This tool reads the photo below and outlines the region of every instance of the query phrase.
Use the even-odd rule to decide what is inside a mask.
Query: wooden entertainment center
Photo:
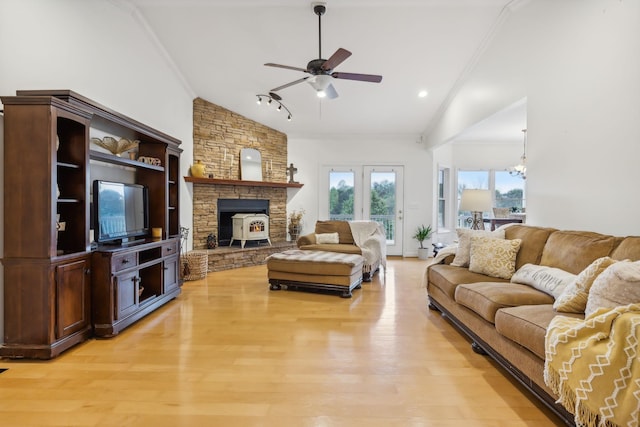
[[[16,91],[16,96],[1,97],[4,108],[4,295],[4,338],[0,353],[2,357],[49,359],[92,336],[109,337],[173,299],[182,292],[179,274],[180,228],[179,221],[179,185],[180,141],[68,90]],[[162,229],[160,238],[148,238],[130,245],[91,246],[90,235],[91,165],[109,165],[122,168],[134,176],[134,183],[148,187],[149,227]],[[90,128],[114,137],[140,140],[137,155],[160,159],[160,166],[89,149]]]

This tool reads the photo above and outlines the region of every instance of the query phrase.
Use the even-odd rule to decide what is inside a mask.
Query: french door
[[[323,167],[324,182],[327,189],[321,188],[319,205],[320,211],[320,217],[345,220],[374,220],[381,223],[385,230],[387,238],[387,255],[402,255],[403,239],[403,218],[404,214],[403,199],[403,166],[375,165],[364,165],[355,167]]]

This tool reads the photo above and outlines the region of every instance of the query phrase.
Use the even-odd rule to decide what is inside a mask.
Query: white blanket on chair
[[[372,265],[378,260],[386,269],[386,237],[384,229],[380,223],[373,221],[362,220],[364,221],[349,221],[349,223],[355,244],[360,248],[367,264]]]

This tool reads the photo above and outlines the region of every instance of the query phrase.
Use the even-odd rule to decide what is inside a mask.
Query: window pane
[[[495,207],[508,207],[514,212],[519,212],[525,207],[524,198],[524,181],[521,177],[513,176],[506,171],[495,171]]]
[[[388,243],[395,244],[395,227],[396,183],[396,176],[394,172],[377,172],[373,171],[370,176],[371,180],[370,199],[370,219],[382,223],[385,229]]]
[[[329,174],[330,183],[329,206],[330,219],[339,220],[353,220],[354,216],[354,195],[355,173],[351,171],[331,171]]]

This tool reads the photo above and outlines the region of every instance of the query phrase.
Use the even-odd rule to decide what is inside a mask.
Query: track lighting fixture
[[[288,108],[282,103],[282,97],[274,92],[270,92],[267,94],[260,94],[256,95],[257,99],[256,103],[261,106],[263,97],[267,100],[267,105],[271,105],[274,101],[278,105],[276,111],[280,112],[283,108],[287,113],[287,120],[290,121],[292,120],[292,115]]]

